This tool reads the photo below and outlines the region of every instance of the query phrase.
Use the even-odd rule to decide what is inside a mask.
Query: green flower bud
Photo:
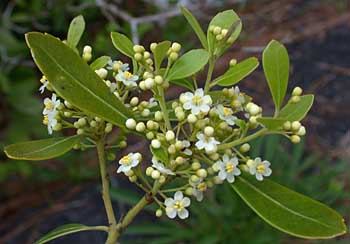
[[[302,88],[301,88],[297,86],[297,87],[294,88],[292,92],[292,96],[301,96],[303,91]]]
[[[161,209],[157,209],[155,214],[157,218],[158,216],[158,218],[161,217],[163,215],[163,211]]]

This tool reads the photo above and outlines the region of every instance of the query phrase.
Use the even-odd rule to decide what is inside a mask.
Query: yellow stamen
[[[124,165],[130,164],[132,160],[130,156],[128,155],[124,156],[121,160],[121,163]]]
[[[205,182],[201,182],[203,183],[200,183],[197,187],[198,190],[203,192],[204,191],[208,190],[207,189],[207,184]]]
[[[196,95],[192,97],[192,102],[197,106],[201,105],[203,102],[203,98],[201,96],[197,95]]]
[[[230,162],[228,162],[227,164],[226,162],[226,167],[225,168],[227,173],[230,173],[234,171],[236,167],[234,166],[235,165]]]
[[[265,172],[266,168],[265,165],[261,164],[262,165],[257,166],[257,172],[261,174]]]
[[[229,116],[232,115],[232,110],[226,107],[223,108],[223,113],[225,116]]]
[[[181,211],[184,207],[182,203],[183,202],[177,201],[176,201],[174,205],[174,207],[177,211]]]
[[[52,106],[54,106],[52,101],[49,101],[49,102],[45,104],[45,109],[50,110],[54,107]]]
[[[48,115],[45,115],[43,119],[43,123],[44,125],[48,125]]]
[[[126,71],[123,73],[123,74],[126,79],[131,79],[133,76],[130,72]]]

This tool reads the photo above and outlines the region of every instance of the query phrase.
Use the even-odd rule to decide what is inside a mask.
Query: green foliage
[[[112,32],[111,34],[111,38],[114,46],[118,51],[127,56],[133,59],[134,53],[133,48],[133,44],[131,40],[126,36],[123,34],[116,32]]]
[[[75,17],[70,24],[68,31],[67,38],[67,42],[69,46],[75,48],[79,42],[83,34],[85,27],[85,23],[84,19],[82,15],[78,15],[80,16]]]
[[[123,103],[112,94],[102,81],[100,77],[73,51],[60,41],[51,35],[33,32],[26,34],[26,40],[34,57],[36,63],[55,89],[58,94],[73,105],[93,115],[98,116],[108,121],[121,127],[125,127],[125,122],[127,118],[131,117],[130,111],[126,109]]]
[[[285,47],[280,43],[274,40],[268,44],[263,53],[263,66],[264,72],[273,98],[274,104],[275,102],[276,111],[279,111],[284,99],[287,89],[288,82],[289,76],[289,59],[287,51]]]
[[[278,117],[286,119],[290,121],[298,121],[303,119],[311,108],[314,100],[314,96],[309,94],[309,95],[300,96],[300,100],[298,103],[294,103],[290,100],[287,105],[281,109],[281,110]]]
[[[111,59],[111,57],[107,56],[102,56],[98,58],[91,63],[90,66],[92,70],[97,70],[106,66],[107,64]]]
[[[257,119],[258,122],[271,131],[280,129],[287,120],[287,119],[278,118],[268,117],[261,117]]]
[[[167,55],[167,51],[169,50],[171,43],[170,41],[165,41],[158,43],[154,51],[153,50],[154,58],[155,68],[157,72],[160,69],[162,62],[166,56]]]
[[[220,76],[213,81],[214,84],[217,84],[221,86],[231,86],[236,84],[247,76],[257,68],[259,64],[258,59],[254,57],[252,57],[246,59],[230,68],[221,76]]]
[[[4,150],[6,154],[9,158],[15,159],[28,160],[43,160],[57,157],[65,153],[71,149],[79,140],[79,136],[73,136],[69,137],[62,137],[46,139],[19,143],[6,146]]]
[[[167,151],[165,150],[167,149],[161,148],[163,147],[157,149],[152,147],[151,145],[150,148],[150,149],[153,155],[159,160],[163,162],[168,163],[169,161],[169,156]]]
[[[333,238],[346,233],[346,227],[344,223],[344,219],[335,211],[323,204],[280,185],[269,180],[265,180],[261,183],[251,177],[239,176],[237,182],[231,185],[233,188],[248,205],[262,218],[269,224],[282,231],[292,235],[304,238],[314,239]]]
[[[80,224],[66,224],[55,229],[48,233],[35,243],[36,244],[43,244],[60,237],[71,234],[84,231],[95,231],[97,230],[102,231],[106,231],[106,229],[102,228],[100,228],[92,227]]]
[[[171,68],[167,76],[166,75],[166,79],[171,80],[177,80],[179,79],[188,77],[196,73],[204,67],[207,63],[209,58],[209,54],[205,50],[201,49],[196,49],[190,51],[186,53],[177,60]]]

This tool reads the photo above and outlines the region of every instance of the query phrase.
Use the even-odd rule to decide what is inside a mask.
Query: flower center
[[[45,108],[48,110],[52,110],[53,108],[53,103],[54,102],[50,101],[45,104]]]
[[[223,113],[225,116],[229,116],[232,115],[232,110],[228,108],[224,107],[223,109]]]
[[[184,209],[184,207],[181,201],[176,201],[174,205],[174,208],[178,211],[182,211],[180,210]]]
[[[203,183],[200,183],[197,187],[198,190],[203,192],[207,190],[207,186],[206,183],[202,182]]]
[[[124,156],[121,160],[121,162],[123,165],[127,165],[130,164],[132,160],[130,156],[128,155]]]
[[[48,125],[48,115],[45,115],[43,119],[43,123],[44,125]]]
[[[201,105],[203,102],[203,98],[201,96],[197,95],[196,95],[192,97],[192,103],[196,105],[197,106]]]
[[[123,73],[123,74],[126,79],[131,79],[133,76],[130,72],[126,71]]]
[[[262,165],[257,166],[257,172],[261,174],[265,172],[266,168],[265,165],[261,164]]]
[[[234,171],[235,167],[233,163],[229,162],[228,163],[227,161],[226,166],[225,168],[227,173],[230,173]]]

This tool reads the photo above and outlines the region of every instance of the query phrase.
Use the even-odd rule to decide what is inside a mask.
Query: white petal
[[[189,198],[188,197],[184,197],[182,201],[182,205],[183,203],[184,207],[188,207],[189,206],[191,202]]]
[[[174,200],[177,201],[181,201],[183,198],[183,193],[181,191],[177,191],[174,195]]]
[[[233,175],[237,176],[241,174],[241,173],[240,169],[236,168],[235,169],[233,172]]]
[[[193,106],[191,110],[191,113],[195,115],[198,115],[200,112],[200,108],[197,106]]]
[[[177,213],[175,209],[171,207],[167,207],[166,209],[166,213],[168,217],[172,219],[176,217]]]
[[[227,174],[224,170],[220,170],[219,174],[218,175],[221,180],[225,180],[227,176]]]
[[[263,176],[261,174],[257,173],[256,175],[256,179],[259,181],[262,181],[263,180]]]
[[[229,183],[233,183],[235,180],[235,178],[233,174],[227,174],[227,180]]]
[[[165,199],[164,203],[166,207],[172,207],[174,204],[174,199],[170,198],[166,198],[168,199]]]
[[[189,217],[189,213],[187,209],[182,209],[182,210],[178,212],[178,217],[179,215],[180,219],[185,219]]]
[[[266,168],[265,173],[264,171],[264,176],[270,176],[272,174],[272,170],[270,168]]]
[[[195,145],[196,145],[197,148],[201,150],[202,149],[205,147],[205,143],[204,145],[203,141],[197,141]]]
[[[189,101],[188,101],[184,103],[183,106],[184,109],[189,110],[192,108],[192,103]]]
[[[203,97],[204,93],[203,89],[201,88],[200,88],[195,91],[195,95],[199,95],[199,96]]]

